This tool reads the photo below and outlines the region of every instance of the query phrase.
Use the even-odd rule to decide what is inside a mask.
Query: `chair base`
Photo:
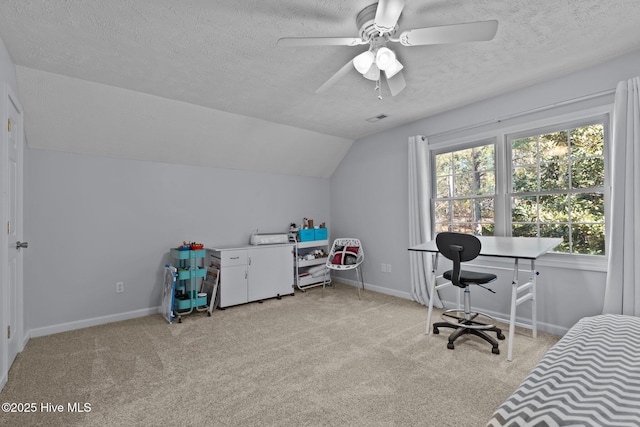
[[[489,335],[486,331],[495,332],[498,340],[504,340],[505,337],[501,329],[492,324],[485,323],[474,320],[479,317],[487,318],[493,320],[491,317],[482,313],[466,313],[462,310],[448,310],[442,315],[457,320],[456,322],[448,320],[441,322],[433,323],[433,334],[439,334],[439,328],[445,327],[455,329],[448,339],[447,349],[455,349],[454,343],[456,339],[463,335],[469,334],[477,336],[491,344],[493,354],[499,354],[498,342]],[[453,316],[448,313],[458,313],[465,314],[465,318]]]

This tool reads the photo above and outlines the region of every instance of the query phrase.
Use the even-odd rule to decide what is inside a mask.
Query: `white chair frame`
[[[325,264],[325,279],[323,285],[323,291],[324,293],[325,284],[328,283],[327,276],[332,271],[340,271],[355,270],[358,281],[361,283],[363,291],[365,289],[364,285],[364,281],[361,269],[361,265],[364,260],[364,250],[360,240],[356,238],[336,238],[333,243]],[[336,247],[345,247],[347,246],[358,247],[359,249],[357,255],[355,264],[333,264],[332,261],[336,251]],[[358,298],[361,298],[360,288],[358,286]]]

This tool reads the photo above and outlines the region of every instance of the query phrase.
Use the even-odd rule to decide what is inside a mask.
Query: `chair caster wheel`
[[[450,342],[447,344],[447,348],[451,350],[455,349],[454,348],[454,344]]]
[[[499,340],[503,340],[505,339],[505,335],[501,333],[499,333],[498,335],[497,333],[497,337]]]
[[[495,354],[500,354],[499,348],[497,347],[492,347],[492,353]]]
[[[435,327],[433,329],[433,334],[439,334],[439,329]]]

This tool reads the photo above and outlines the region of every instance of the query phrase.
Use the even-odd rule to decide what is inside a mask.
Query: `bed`
[[[497,409],[488,423],[487,427],[546,426],[640,426],[640,317],[606,314],[581,319],[548,351],[525,379],[519,388]]]

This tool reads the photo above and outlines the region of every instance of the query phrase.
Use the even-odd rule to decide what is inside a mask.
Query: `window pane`
[[[514,166],[519,166],[535,164],[538,162],[537,157],[537,138],[523,138],[512,141],[512,161]]]
[[[513,230],[512,235],[515,237],[537,237],[538,233],[537,226],[536,224],[513,224]]]
[[[441,177],[437,177],[436,197],[441,198],[452,197],[451,191],[451,187],[450,183],[452,178],[451,176],[443,176]]]
[[[538,217],[537,210],[537,196],[528,196],[526,197],[513,197],[511,206],[512,214],[512,222],[536,222]]]
[[[562,159],[566,159],[568,154],[568,135],[566,131],[551,133],[540,136],[539,146],[540,154],[540,159],[542,162],[559,160]]]
[[[571,130],[570,134],[571,142],[571,152],[573,157],[576,158],[594,156],[603,156],[604,128],[602,124],[596,124]]]
[[[529,166],[527,167],[520,167],[514,168],[513,175],[513,192],[533,192],[538,190],[538,171],[537,166]]]
[[[445,153],[443,154],[436,155],[436,175],[447,175],[451,174],[452,162],[452,153]]]
[[[492,236],[494,235],[494,231],[495,229],[494,224],[484,223],[483,224],[479,224],[479,226],[480,230],[478,234],[484,236]]]
[[[435,222],[446,222],[450,221],[450,214],[451,214],[449,201],[436,201],[435,206]]]
[[[482,198],[475,200],[475,215],[476,213],[475,222],[494,222],[494,198]]]
[[[565,162],[551,162],[540,165],[540,189],[543,190],[564,189],[568,189],[569,185],[568,172],[568,164]]]
[[[453,200],[453,216],[454,214],[453,222],[472,222],[471,204],[469,199],[464,199],[462,200]]]
[[[454,175],[454,197],[469,196],[475,194],[473,187],[474,185],[473,174],[463,174],[459,175]]]
[[[568,195],[564,194],[557,194],[553,195],[543,195],[539,196],[539,216],[541,222],[566,222],[569,220],[568,211]]]
[[[605,249],[604,224],[574,224],[572,227],[572,248],[574,253],[600,255],[604,255]]]
[[[571,178],[572,188],[583,188],[602,187],[604,184],[604,157],[592,157],[578,160],[575,160],[572,164]]]
[[[476,179],[477,185],[475,195],[491,195],[495,194],[495,182],[496,180],[494,171],[489,171],[485,172],[480,172],[476,174]]]
[[[435,234],[439,233],[440,232],[446,232],[450,231],[450,225],[447,221],[447,223],[436,223],[435,226]]]
[[[454,223],[452,226],[452,231],[456,232],[469,234],[473,234],[474,229],[473,224],[467,223]]]
[[[453,173],[465,173],[472,172],[473,170],[472,149],[466,149],[453,152]]]
[[[595,222],[602,223],[604,220],[604,194],[600,193],[581,193],[570,196],[572,222],[587,222],[591,223]]]
[[[474,171],[486,171],[495,169],[495,164],[494,145],[486,145],[481,147],[477,147],[473,149]]]
[[[554,249],[554,251],[559,252],[570,252],[569,226],[565,224],[540,224],[540,237],[558,237],[563,238],[563,242]]]

